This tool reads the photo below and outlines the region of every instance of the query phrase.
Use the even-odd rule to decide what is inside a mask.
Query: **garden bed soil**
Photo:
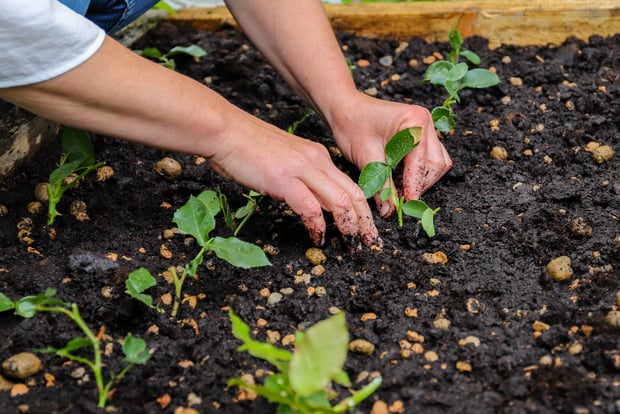
[[[120,341],[128,332],[145,339],[154,351],[151,361],[135,368],[117,385],[109,403],[111,413],[172,413],[179,407],[191,407],[202,413],[273,413],[276,408],[262,399],[242,400],[237,388],[226,386],[226,379],[270,367],[236,349],[241,343],[233,337],[226,309],[232,307],[262,340],[277,331],[282,337],[327,318],[335,308],[345,311],[351,339],[365,339],[377,347],[371,355],[350,353],[345,367],[353,380],[378,371],[384,384],[358,411],[368,413],[377,399],[404,413],[614,413],[620,410],[620,331],[604,322],[608,311],[616,309],[620,263],[620,195],[619,156],[598,164],[586,147],[592,141],[620,149],[620,35],[608,38],[572,39],[557,47],[500,47],[490,51],[484,38],[467,38],[466,47],[482,55],[482,67],[495,67],[502,83],[490,89],[463,91],[461,104],[456,106],[457,129],[442,138],[455,163],[453,169],[422,198],[431,206],[441,208],[436,217],[437,236],[430,240],[412,218],[400,229],[394,219],[375,218],[385,246],[349,255],[334,225],[330,222],[323,275],[318,275],[304,255],[311,243],[300,221],[284,204],[266,199],[239,237],[277,251],[270,258],[274,266],[249,270],[237,269],[210,255],[183,291],[197,301],[184,301],[177,321],[150,309],[124,294],[127,274],[141,265],[160,275],[171,265],[184,265],[198,250],[181,235],[162,240],[162,232],[173,227],[173,211],[204,189],[221,189],[234,209],[245,203],[240,186],[220,178],[195,156],[168,153],[102,136],[93,137],[97,157],[115,169],[114,178],[100,183],[91,175],[78,188],[67,193],[59,206],[55,240],[50,240],[45,215],[26,212],[36,184],[45,181],[60,157],[59,140],[52,141],[1,184],[0,200],[9,210],[0,220],[0,291],[14,299],[56,287],[59,298],[78,303],[85,320],[95,331],[102,325],[114,354],[106,359],[106,369],[119,370]],[[203,82],[249,112],[285,129],[303,116],[306,109],[243,36],[236,31],[202,32],[164,22],[136,44],[136,48],[200,44],[209,54],[199,61],[177,56],[178,70]],[[353,70],[359,87],[381,98],[435,107],[445,96],[439,86],[423,84],[424,58],[435,53],[447,54],[450,45],[414,39],[397,55],[400,41],[368,39],[344,34],[338,36],[350,61],[367,60],[371,65]],[[94,380],[72,378],[77,365],[52,354],[40,354],[43,369],[26,382],[30,392],[17,397],[0,390],[0,413],[98,413]],[[7,313],[0,316],[0,358],[48,346],[61,347],[80,332],[64,316],[45,314],[27,320]],[[333,137],[316,115],[300,125],[296,133],[334,147]],[[569,282],[552,282],[544,267],[559,256],[569,256],[574,274]],[[169,182],[155,173],[153,164],[167,154],[181,161],[182,175]],[[79,222],[68,213],[71,200],[87,202],[89,220]],[[19,241],[17,224],[25,217],[32,218],[31,246]],[[358,171],[334,151],[334,162],[357,180]],[[172,289],[159,275],[157,286],[148,291],[157,298]],[[428,264],[425,253],[444,252],[448,263]],[[493,159],[489,154],[495,145],[507,149],[507,160]],[[265,292],[285,292],[281,301],[268,307]],[[451,321],[447,330],[434,326],[438,317]],[[159,255],[162,244],[174,255],[170,260]],[[591,233],[577,231],[573,223],[591,226]],[[386,67],[378,61],[388,54],[395,59]],[[220,222],[217,234],[231,234]],[[415,352],[400,352],[409,343]],[[539,332],[539,320],[549,328]],[[268,325],[256,327],[262,317]]]

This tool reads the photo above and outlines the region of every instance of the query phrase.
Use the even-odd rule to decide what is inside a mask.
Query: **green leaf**
[[[58,349],[53,352],[61,352],[70,353],[74,351],[82,348],[87,347],[92,345],[91,341],[84,337],[78,337],[70,339],[67,343],[62,349]]]
[[[443,85],[448,78],[448,74],[454,65],[450,62],[443,60],[439,60],[429,66],[426,71],[423,77],[423,81],[429,82],[432,84],[438,84]]]
[[[475,53],[473,51],[467,50],[462,50],[459,55],[465,58],[470,62],[475,65],[479,65],[481,61],[480,57]]]
[[[150,358],[152,354],[151,350],[147,348],[147,344],[143,339],[135,337],[128,333],[123,342],[122,349],[125,356],[124,361],[135,364],[143,364],[147,362]]]
[[[392,194],[392,187],[386,187],[382,189],[380,193],[380,199],[382,202],[387,200]]]
[[[95,163],[95,158],[93,145],[89,135],[86,131],[66,126],[64,125],[61,140],[63,153],[68,154],[67,162],[70,162],[80,160],[81,162],[80,166],[86,166]]]
[[[460,50],[462,46],[463,41],[460,33],[456,24],[455,24],[449,33],[449,41],[452,48],[452,49],[456,50]]]
[[[175,14],[176,12],[176,10],[174,9],[164,1],[160,1],[154,5],[153,8],[156,9],[163,10],[169,13],[170,14]]]
[[[251,243],[245,242],[235,237],[224,238],[220,237],[215,237],[209,244],[209,248],[214,251],[217,256],[235,266],[246,269],[256,267],[272,265],[261,248]]]
[[[467,64],[463,62],[460,63],[452,67],[448,72],[447,76],[449,81],[457,81],[463,78],[466,74],[469,68]]]
[[[150,295],[142,293],[149,288],[157,285],[157,281],[146,268],[142,267],[130,273],[125,283],[126,289],[126,293],[150,307],[152,307],[153,299]]]
[[[16,308],[15,307],[15,303],[4,294],[0,292],[0,312],[2,312]]]
[[[15,306],[15,314],[27,318],[31,318],[38,312],[40,307],[48,305],[57,306],[68,307],[68,304],[60,300],[53,297],[56,293],[56,290],[52,288],[48,288],[43,294],[32,296],[26,296],[14,302]]]
[[[437,210],[434,211],[430,208],[425,211],[424,212],[421,218],[422,228],[424,229],[426,233],[429,237],[435,237],[434,216]]]
[[[280,385],[280,382],[284,383],[285,379],[285,376],[279,374],[269,375],[265,381],[265,385],[263,386],[254,384],[250,384],[239,378],[228,379],[227,384],[231,386],[236,386],[253,391],[272,402],[281,404],[284,406],[288,407],[294,402],[292,396],[288,396],[288,391],[285,386]]]
[[[372,395],[381,384],[382,382],[382,377],[377,377],[361,389],[355,392],[353,395],[338,403],[333,412],[344,412],[350,410],[361,403],[365,399]]]
[[[349,338],[344,313],[338,313],[330,318],[317,323],[308,329],[301,339],[296,340],[296,348],[289,365],[289,376],[291,388],[300,396],[307,397],[321,390],[328,385],[334,377],[338,377],[346,359]]]
[[[218,194],[212,190],[205,190],[197,196],[198,200],[202,202],[213,217],[215,217],[220,211],[221,206]]]
[[[203,57],[208,54],[203,48],[197,45],[191,45],[187,47],[178,46],[174,47],[167,52],[164,56],[169,57],[181,54],[188,55],[194,57]]]
[[[83,162],[81,159],[77,159],[70,162],[66,162],[62,164],[57,168],[53,171],[52,171],[50,175],[49,180],[52,185],[60,183],[63,179],[67,177],[78,169]]]
[[[268,343],[262,343],[251,338],[249,326],[231,309],[229,312],[229,317],[232,323],[232,327],[233,335],[244,343],[237,349],[240,351],[247,351],[253,356],[264,360],[273,365],[281,371],[286,371],[288,362],[292,356],[291,352],[276,347]]]
[[[33,297],[26,297],[17,301],[15,305],[15,314],[24,318],[32,318],[37,312],[36,303],[33,301],[27,299]]]
[[[162,58],[163,56],[159,49],[152,47],[154,48],[149,48],[142,50],[136,50],[135,52],[140,55],[144,57],[158,60]]]
[[[403,204],[402,209],[403,207],[403,213],[409,216],[421,219],[424,212],[430,209],[428,205],[424,202],[420,200],[409,200]]]
[[[458,92],[461,88],[462,90],[461,81],[455,81],[447,80],[444,86],[449,95],[457,102],[460,102],[460,98],[458,94]]]
[[[442,132],[448,132],[454,128],[455,126],[454,114],[451,109],[441,106],[443,107],[435,107],[432,112],[432,117],[434,124],[435,128]]]
[[[404,129],[393,135],[386,145],[385,150],[386,161],[393,171],[397,166],[404,157],[415,148],[420,141],[422,132],[422,127],[417,126]]]
[[[369,198],[378,192],[384,185],[391,174],[392,170],[388,165],[382,162],[370,162],[362,170],[358,180],[358,184],[363,191],[366,197]]]
[[[484,88],[496,85],[500,82],[499,77],[494,73],[486,69],[477,68],[469,70],[463,79],[462,78],[461,88],[469,87],[472,88]]]
[[[213,216],[202,201],[192,195],[189,200],[180,208],[174,213],[173,220],[177,225],[181,233],[190,235],[194,237],[199,245],[204,247],[208,240],[208,235],[215,227],[215,220]]]

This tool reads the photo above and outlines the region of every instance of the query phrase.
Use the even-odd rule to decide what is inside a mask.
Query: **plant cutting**
[[[391,199],[396,209],[399,226],[404,227],[403,214],[420,219],[422,226],[429,238],[435,236],[434,217],[440,208],[433,209],[421,200],[413,200],[405,201],[403,196],[399,196],[394,190],[394,184],[393,173],[403,158],[419,144],[423,128],[416,126],[399,131],[389,140],[385,147],[385,154],[386,162],[370,162],[361,171],[358,184],[368,199],[379,192],[381,201]]]
[[[292,352],[252,339],[249,326],[230,309],[229,316],[232,322],[233,335],[244,343],[239,347],[239,351],[246,351],[255,357],[265,360],[276,368],[279,372],[267,376],[263,385],[251,384],[240,378],[229,379],[228,384],[251,390],[273,402],[278,404],[277,414],[291,414],[342,413],[351,410],[372,394],[378,388],[382,381],[381,377],[377,377],[358,391],[351,391],[352,395],[333,405],[331,401],[337,397],[336,393],[329,388],[332,382],[349,388],[352,384],[343,368],[346,357],[349,337],[344,313],[340,313],[318,323],[304,331],[296,331],[295,350]]]
[[[167,52],[163,54],[157,47],[148,48],[141,50],[135,50],[134,52],[144,57],[152,59],[158,62],[159,64],[172,70],[176,70],[176,63],[173,57],[179,55],[187,55],[197,59],[206,55],[207,53],[204,49],[197,45],[191,45],[186,47],[180,46],[176,46],[172,48]]]
[[[103,376],[103,369],[105,365],[103,361],[102,338],[104,331],[103,326],[97,334],[82,319],[77,303],[68,303],[56,298],[56,289],[48,288],[43,294],[32,296],[26,296],[20,299],[13,301],[0,292],[0,312],[14,310],[15,315],[25,318],[32,318],[38,313],[58,313],[69,317],[80,329],[86,337],[76,337],[72,339],[62,348],[46,348],[38,351],[54,353],[67,359],[87,365],[93,373],[97,385],[98,395],[98,406],[102,408],[106,406],[112,387],[120,381],[127,373],[133,367],[137,364],[145,364],[150,358],[153,351],[148,349],[145,341],[128,334],[123,341],[122,349],[125,356],[123,360],[126,364],[120,372],[111,375],[109,381],[105,382]],[[93,354],[92,358],[86,357],[77,352],[87,347],[91,348]]]
[[[73,187],[89,173],[105,164],[104,162],[96,163],[91,139],[86,131],[65,126],[62,133],[61,138],[63,153],[60,160],[59,165],[49,176],[49,184],[47,185],[48,205],[48,219],[47,224],[52,225],[59,214],[56,208],[64,193],[69,189]]]
[[[459,62],[459,57],[463,57],[472,64],[479,65],[481,60],[477,54],[470,50],[462,49],[463,39],[455,24],[449,34],[449,41],[452,48],[447,60],[438,60],[428,67],[423,77],[424,82],[443,86],[448,94],[442,105],[434,108],[431,113],[435,128],[442,132],[448,132],[455,128],[455,116],[452,106],[456,103],[460,103],[459,92],[465,88],[485,88],[493,86],[499,83],[499,76],[487,69],[478,68],[470,69],[466,62]]]
[[[205,253],[212,251],[220,258],[235,266],[246,269],[255,267],[271,265],[263,250],[257,246],[234,237],[223,238],[218,236],[212,238],[209,234],[215,227],[215,217],[220,210],[220,202],[217,192],[210,190],[205,190],[197,196],[191,196],[187,203],[174,212],[173,221],[177,224],[179,233],[192,236],[201,248],[193,259],[181,269],[174,266],[168,268],[173,280],[175,295],[171,316],[176,317],[180,304],[183,285],[187,277],[196,278],[198,267],[202,264]],[[156,280],[146,268],[140,268],[130,273],[126,283],[126,293],[150,307],[153,307],[152,298],[142,292],[156,284]]]
[[[221,211],[227,228],[233,231],[233,236],[237,237],[241,230],[249,220],[258,210],[259,204],[265,196],[255,191],[251,190],[246,194],[242,194],[247,200],[246,204],[239,208],[234,212],[231,211],[226,195],[224,194],[218,189],[217,195]],[[237,224],[235,219],[241,219],[241,222]]]

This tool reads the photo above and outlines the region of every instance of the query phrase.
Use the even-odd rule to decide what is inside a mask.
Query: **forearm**
[[[211,156],[219,143],[215,142],[225,127],[227,112],[241,112],[208,88],[190,79],[145,59],[108,38],[98,52],[80,66],[58,77],[42,83],[21,87],[0,89],[0,97],[10,101],[43,117],[61,123],[177,152],[198,153],[207,157]]]
[[[330,125],[334,126],[335,119],[350,100],[356,96],[357,92],[347,64],[327,19],[321,2],[317,0],[227,0],[227,4],[246,34],[297,94],[318,110]]]

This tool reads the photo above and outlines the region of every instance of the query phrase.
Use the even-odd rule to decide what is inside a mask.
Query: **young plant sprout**
[[[206,55],[207,53],[204,49],[197,45],[190,45],[192,46],[184,47],[178,46],[174,47],[164,54],[157,47],[147,48],[143,50],[135,50],[136,53],[144,57],[152,59],[158,62],[159,64],[172,70],[176,70],[176,63],[173,57],[177,55],[188,55],[196,59],[200,58]]]
[[[306,109],[303,116],[288,127],[287,132],[291,134],[295,134],[299,126],[304,122],[310,117],[314,115],[315,115],[316,112],[312,109],[310,108],[306,108]]]
[[[234,212],[231,211],[226,195],[224,194],[218,189],[217,195],[221,211],[225,222],[225,226],[233,232],[233,236],[237,237],[241,230],[253,215],[258,211],[259,204],[265,196],[255,191],[251,190],[242,196],[248,200],[245,205],[239,208]],[[237,224],[235,219],[241,219],[241,222]]]
[[[422,227],[430,238],[435,235],[434,216],[440,208],[432,209],[421,200],[412,200],[406,201],[394,191],[394,185],[393,172],[404,157],[417,146],[421,138],[422,127],[412,127],[397,132],[387,143],[385,149],[386,162],[372,162],[366,165],[362,170],[358,180],[358,184],[368,199],[379,192],[381,201],[391,200],[396,208],[399,226],[403,228],[403,213],[421,220]]]
[[[344,313],[339,313],[326,320],[319,322],[305,331],[296,332],[295,348],[293,352],[276,347],[268,343],[262,343],[251,338],[249,326],[230,309],[229,313],[234,336],[242,341],[239,351],[247,351],[253,356],[267,361],[279,371],[266,377],[263,385],[250,384],[241,378],[228,379],[228,384],[251,390],[273,402],[278,404],[277,414],[345,413],[357,406],[377,389],[383,380],[378,376],[359,391],[350,391],[352,395],[333,405],[331,401],[337,397],[334,391],[329,389],[332,381],[349,388],[352,384],[343,368],[346,358],[349,337]]]
[[[47,224],[52,225],[59,214],[56,208],[64,193],[75,185],[89,173],[106,164],[103,162],[96,163],[94,153],[92,142],[87,132],[77,129],[65,126],[61,138],[63,151],[58,168],[51,172],[47,186],[48,204],[48,219]]]
[[[174,214],[173,221],[177,224],[179,233],[192,236],[201,248],[194,258],[182,268],[171,266],[168,270],[172,276],[175,292],[175,296],[171,315],[176,318],[182,297],[182,288],[187,277],[196,278],[198,268],[203,261],[204,255],[207,251],[212,251],[220,258],[237,267],[248,268],[271,265],[263,250],[254,244],[243,241],[235,237],[212,237],[208,234],[215,228],[215,217],[220,210],[220,202],[217,193],[211,190],[205,190],[197,196],[191,196],[187,203],[178,209]],[[152,297],[142,292],[156,284],[155,279],[146,268],[139,268],[129,274],[126,284],[126,293],[150,307],[153,307]]]
[[[6,295],[0,293],[0,312],[14,310],[15,314],[24,318],[32,318],[38,313],[46,312],[63,314],[71,319],[80,329],[86,337],[76,337],[72,339],[62,348],[45,348],[38,352],[51,352],[70,360],[84,364],[90,368],[95,378],[98,392],[98,406],[102,408],[106,406],[112,387],[120,381],[132,367],[138,364],[145,364],[150,358],[153,351],[148,349],[145,341],[128,334],[123,341],[122,349],[125,356],[123,360],[127,365],[117,374],[112,374],[109,381],[105,382],[103,378],[103,369],[105,365],[103,360],[102,339],[104,330],[103,326],[97,334],[89,328],[81,316],[77,304],[65,302],[55,297],[56,289],[48,288],[43,294],[24,297],[15,301],[10,300]],[[89,358],[78,352],[87,347],[92,349],[93,357]]]
[[[435,127],[442,132],[448,132],[455,128],[455,116],[452,105],[460,102],[459,92],[465,88],[485,88],[499,84],[499,77],[489,70],[480,68],[470,69],[466,62],[458,62],[461,56],[474,65],[480,64],[480,57],[472,51],[462,49],[463,40],[455,24],[449,34],[449,40],[452,50],[448,55],[448,60],[439,60],[430,65],[424,74],[423,81],[443,86],[449,95],[441,106],[435,107],[432,111],[432,117]]]

